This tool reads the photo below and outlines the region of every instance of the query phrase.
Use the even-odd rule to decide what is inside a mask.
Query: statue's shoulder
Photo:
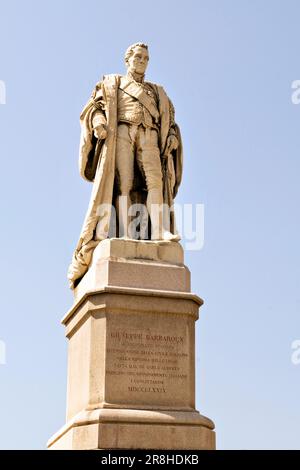
[[[156,93],[160,100],[161,99],[164,97],[167,97],[167,94],[163,86],[159,84],[147,81],[146,84],[151,87],[151,88],[155,90]]]
[[[156,83],[149,81],[145,81],[145,84],[149,85],[153,87],[163,88],[162,87],[162,85],[158,83]]]
[[[122,77],[122,75],[118,74],[106,74],[108,75],[103,75],[102,82],[103,83],[108,86],[113,86],[119,83]]]
[[[106,74],[108,75],[103,75],[101,79],[97,82],[91,96],[92,99],[95,100],[99,99],[105,95],[105,90],[108,91],[110,90],[113,94],[115,87],[116,89],[119,85],[121,75],[117,74]]]

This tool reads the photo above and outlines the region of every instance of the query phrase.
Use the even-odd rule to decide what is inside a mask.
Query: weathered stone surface
[[[76,290],[75,303],[63,319],[69,344],[68,366],[67,423],[49,442],[49,448],[91,449],[104,448],[210,449],[215,447],[214,425],[210,420],[200,415],[195,409],[195,323],[202,300],[190,292],[189,273],[183,262],[182,252],[179,246],[165,245],[166,250],[161,253],[162,243],[118,240],[108,240],[95,250],[93,262],[88,273]],[[135,269],[139,272],[140,266],[145,275],[135,276]],[[177,269],[183,270],[184,276],[178,274]],[[173,271],[177,274],[168,277]]]
[[[195,323],[202,300],[191,292],[189,270],[184,264],[184,256],[175,222],[174,201],[182,179],[183,151],[180,129],[176,122],[173,104],[161,86],[144,80],[149,58],[148,45],[137,42],[128,48],[125,55],[127,74],[123,76],[116,74],[106,75],[97,84],[80,117],[81,131],[79,165],[81,176],[93,184],[92,194],[80,236],[68,272],[69,285],[74,291],[75,303],[62,320],[68,340],[67,424],[49,440],[48,448],[56,449],[215,449],[214,423],[195,411]]]
[[[196,412],[164,412],[137,410],[99,409],[91,411],[86,411],[78,414],[65,426],[49,440],[48,447],[54,450],[70,450],[123,449],[196,449],[200,450],[215,449],[216,444],[215,439],[214,425],[212,421]]]
[[[106,286],[115,286],[134,287],[159,290],[168,290],[190,292],[190,273],[187,267],[183,265],[184,259],[182,246],[178,243],[167,241],[159,241],[155,242],[147,241],[125,240],[116,238],[101,241],[94,252],[92,262],[88,271],[74,291],[75,299],[80,299],[85,292],[90,291],[95,291]]]

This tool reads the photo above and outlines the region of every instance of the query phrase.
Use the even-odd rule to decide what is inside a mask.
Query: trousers
[[[162,193],[162,173],[160,157],[160,152],[158,144],[158,134],[157,130],[139,125],[123,123],[119,123],[117,131],[116,152],[116,168],[119,174],[120,184],[120,190],[121,194],[127,195],[132,188],[134,177],[134,161],[135,157],[140,170],[145,178],[148,191],[155,189]]]

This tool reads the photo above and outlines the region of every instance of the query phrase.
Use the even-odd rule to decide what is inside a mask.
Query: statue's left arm
[[[169,110],[170,118],[169,125],[170,125],[167,139],[166,148],[166,153],[173,155],[174,173],[175,171],[174,178],[175,182],[173,190],[173,199],[176,195],[182,178],[182,162],[183,158],[182,143],[181,135],[179,127],[176,123],[175,118],[175,109],[171,100],[168,97],[169,105]]]
[[[170,152],[177,149],[179,145],[179,142],[178,127],[175,122],[175,109],[171,100],[168,98],[169,102],[170,122],[170,126],[168,135],[167,140],[167,151]]]

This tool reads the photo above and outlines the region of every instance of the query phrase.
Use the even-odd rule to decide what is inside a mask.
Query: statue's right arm
[[[105,103],[103,94],[102,83],[100,82],[96,87],[92,95],[92,100],[94,104],[94,109],[92,117],[92,123],[93,131],[97,139],[101,139],[102,140],[106,138],[107,132],[106,128],[107,122],[105,114]]]

